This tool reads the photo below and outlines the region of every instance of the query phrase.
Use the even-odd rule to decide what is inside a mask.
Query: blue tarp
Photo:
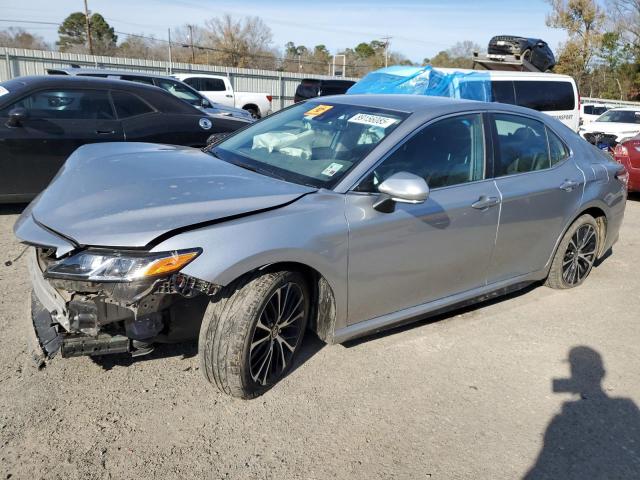
[[[434,68],[430,66],[421,67],[403,66],[393,66],[371,72],[355,84],[348,90],[346,94],[410,94],[459,98],[489,102],[493,100],[489,73],[481,71],[460,71]]]

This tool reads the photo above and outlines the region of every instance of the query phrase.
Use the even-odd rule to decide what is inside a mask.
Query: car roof
[[[94,74],[118,76],[125,75],[132,75],[149,78],[158,78],[176,80],[176,78],[172,76],[146,72],[131,71],[127,70],[105,69],[79,68],[51,68],[46,71],[51,75],[62,75],[77,76],[90,75]]]
[[[61,75],[43,75],[41,76],[28,76],[18,77],[12,80],[17,81],[28,87],[35,86],[44,86],[49,88],[64,87],[72,85],[75,87],[93,87],[127,89],[147,89],[155,92],[161,90],[157,87],[150,85],[133,82],[125,82],[121,80],[95,77],[71,76]]]
[[[407,113],[425,114],[429,116],[442,113],[472,110],[505,110],[533,115],[539,115],[537,111],[522,107],[494,102],[484,102],[471,100],[432,96],[407,94],[355,94],[351,95],[340,95],[317,97],[306,101],[316,103],[334,103],[399,111]]]
[[[621,107],[616,107],[609,110],[611,111],[631,111],[636,112],[640,111],[640,105],[636,106],[638,107],[629,106]]]

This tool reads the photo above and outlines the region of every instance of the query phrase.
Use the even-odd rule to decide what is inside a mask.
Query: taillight
[[[269,95],[266,96],[266,97],[269,102],[272,102],[273,96]]]
[[[628,156],[629,154],[628,150],[625,145],[619,144],[617,145],[616,145],[614,149],[614,153],[615,155],[624,156]]]
[[[629,176],[627,169],[622,165],[618,165],[618,167],[615,174],[615,178],[622,182],[625,186],[625,188],[628,184]]]

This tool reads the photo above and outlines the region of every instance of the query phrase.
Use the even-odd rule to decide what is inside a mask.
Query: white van
[[[577,132],[579,128],[580,114],[580,101],[577,87],[572,77],[565,75],[537,72],[520,72],[477,70],[465,70],[439,68],[436,69],[447,73],[454,72],[473,72],[482,77],[486,74],[490,78],[491,92],[484,92],[485,97],[497,102],[519,105],[546,113],[556,118],[573,130]],[[478,99],[483,98],[482,93],[478,91],[479,84],[474,82],[480,78],[472,77],[467,78],[461,77],[457,83],[454,97],[461,98]]]

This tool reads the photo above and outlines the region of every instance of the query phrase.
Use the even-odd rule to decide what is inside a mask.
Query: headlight
[[[44,273],[45,277],[86,281],[105,282],[130,282],[141,279],[166,275],[180,270],[201,253],[201,249],[193,249],[168,252],[151,253],[143,252],[124,252],[105,250],[87,250],[69,257],[49,266]]]

